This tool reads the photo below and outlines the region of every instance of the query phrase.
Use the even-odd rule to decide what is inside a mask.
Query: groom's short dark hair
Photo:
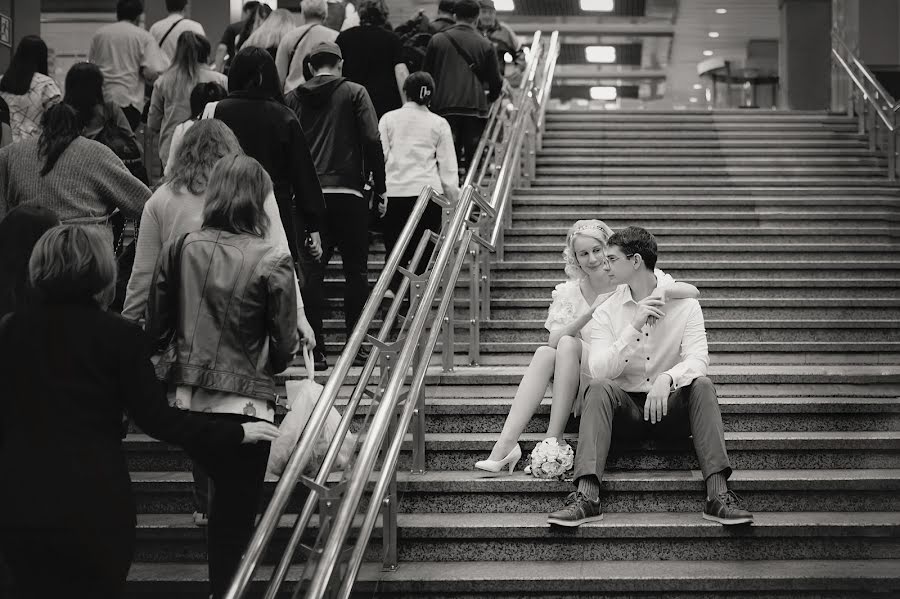
[[[658,247],[655,237],[642,227],[632,226],[616,231],[607,241],[607,246],[616,246],[620,248],[625,255],[640,254],[643,260],[648,269],[652,271],[656,265],[658,254]]]

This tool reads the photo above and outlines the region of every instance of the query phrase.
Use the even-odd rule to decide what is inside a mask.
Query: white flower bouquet
[[[574,460],[574,451],[570,445],[560,445],[555,437],[550,437],[537,444],[531,453],[530,460],[530,465],[526,468],[526,472],[530,472],[533,476],[544,479],[561,478],[565,473],[573,468]]]

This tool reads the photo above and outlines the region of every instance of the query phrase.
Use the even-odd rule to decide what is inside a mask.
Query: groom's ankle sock
[[[723,472],[719,472],[710,475],[706,480],[707,492],[707,498],[710,499],[717,497],[719,495],[728,491],[726,478]]]
[[[587,475],[579,478],[577,482],[577,490],[586,496],[587,498],[595,501],[599,499],[599,488],[600,484],[598,478],[594,475]]]

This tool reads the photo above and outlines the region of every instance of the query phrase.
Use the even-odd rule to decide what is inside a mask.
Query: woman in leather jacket
[[[297,326],[296,291],[292,259],[289,252],[265,239],[270,222],[263,208],[266,197],[272,193],[272,181],[258,161],[243,155],[228,155],[218,161],[210,174],[201,229],[181,236],[164,246],[150,287],[147,327],[162,354],[157,366],[157,376],[174,389],[174,404],[219,422],[274,422],[275,375],[285,369],[299,346]],[[208,529],[209,574],[213,598],[223,596],[251,536],[260,503],[270,443],[258,443],[208,455],[202,461],[212,484]]]

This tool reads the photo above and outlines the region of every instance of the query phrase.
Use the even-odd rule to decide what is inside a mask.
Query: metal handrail
[[[433,201],[439,203],[447,212],[451,204],[427,186],[420,194],[394,249],[388,257],[384,268],[366,303],[359,320],[359,325],[355,327],[325,386],[248,546],[237,572],[226,594],[227,599],[237,599],[245,593],[293,493],[300,481],[308,487],[310,492],[303,509],[295,522],[294,531],[281,563],[274,572],[265,597],[274,597],[287,572],[288,566],[321,496],[329,496],[326,485],[350,426],[352,418],[363,397],[365,384],[373,374],[381,349],[375,343],[360,376],[360,383],[350,399],[340,425],[314,481],[302,475],[313,456],[313,450],[324,429],[325,423],[357,353],[367,335],[367,326],[376,316],[392,278],[399,271],[402,254],[413,238],[414,231],[428,204]],[[403,297],[410,285],[408,278],[404,278],[385,319],[377,339],[385,340],[391,331],[400,309]],[[414,264],[420,259],[428,236],[427,232],[420,242]]]
[[[867,134],[870,151],[880,150],[886,154],[889,180],[893,182],[897,180],[897,140],[898,132],[897,114],[900,104],[883,87],[871,72],[858,58],[840,36],[839,32],[835,28],[832,32],[832,54],[836,94],[841,94],[836,87],[842,76],[846,83],[846,108],[848,116],[856,116],[860,135]]]

